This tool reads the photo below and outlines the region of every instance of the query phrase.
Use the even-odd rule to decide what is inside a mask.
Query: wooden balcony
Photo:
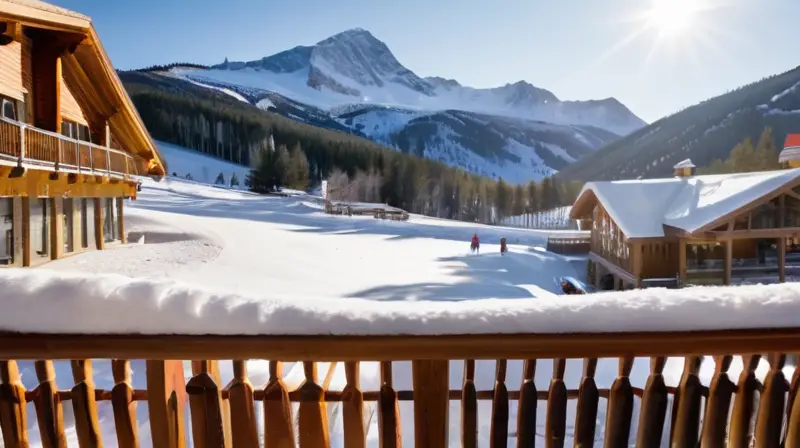
[[[67,173],[93,175],[121,179],[125,179],[137,174],[139,164],[130,155],[122,151],[74,139],[25,124],[0,117],[0,165]]]
[[[789,379],[784,376],[785,353],[800,352],[800,328],[732,331],[431,336],[287,336],[77,335],[0,333],[0,420],[5,447],[27,447],[29,419],[37,419],[44,446],[65,446],[62,406],[72,406],[80,447],[111,445],[134,447],[152,442],[140,439],[135,403],[146,401],[153,447],[183,447],[188,436],[199,447],[296,447],[331,447],[328,406],[337,406],[344,437],[337,446],[366,447],[365,402],[376,402],[379,447],[440,447],[451,446],[477,447],[479,426],[488,427],[490,447],[504,447],[515,434],[517,447],[563,447],[569,435],[577,446],[628,447],[659,447],[665,440],[673,447],[800,447],[800,370]],[[101,440],[97,401],[112,403],[116,440]],[[267,383],[254,386],[249,380],[245,359],[271,358]],[[71,359],[72,390],[57,389],[52,359]],[[380,361],[379,380],[374,391],[361,388],[359,370],[364,361]],[[112,364],[113,389],[96,390],[90,362]],[[616,358],[616,378],[608,389],[597,385],[598,358]],[[683,357],[685,362],[678,386],[668,387],[663,376],[667,356]],[[32,390],[24,389],[15,360],[34,360],[38,386]],[[282,360],[302,361],[303,378],[294,384],[283,377]],[[133,389],[129,359],[146,359],[146,372],[136,372],[137,377],[147,379],[145,389]],[[582,359],[581,381],[568,389],[566,359]],[[553,365],[548,388],[538,391],[534,379],[538,364]],[[699,371],[703,355],[716,357],[712,381],[702,384]],[[476,384],[476,367],[487,367],[494,371],[492,387],[482,391]],[[225,386],[219,377],[220,358],[232,359],[233,379]],[[347,383],[333,391],[329,381],[335,368],[343,369]],[[755,375],[762,353],[770,366],[762,383]],[[402,423],[399,403],[413,402],[413,417]],[[734,356],[742,357],[743,368],[738,378],[728,374]],[[478,405],[491,402],[490,422],[479,421]],[[412,361],[407,376],[397,377],[398,361]],[[631,378],[635,359],[638,366],[647,365],[650,373]],[[184,375],[180,359],[192,360],[191,375]],[[184,428],[184,409],[187,396],[191,429]],[[413,439],[403,438],[402,426],[413,424]],[[256,420],[256,407],[263,409],[263,432]],[[326,378],[317,376],[321,362],[328,366]],[[449,411],[461,408],[454,425]],[[509,384],[508,377],[522,378],[518,384]],[[25,414],[31,401],[36,415]],[[450,382],[456,377],[462,379],[455,389]],[[402,390],[401,382],[409,384],[412,390]]]

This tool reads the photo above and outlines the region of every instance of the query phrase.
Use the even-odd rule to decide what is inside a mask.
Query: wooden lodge
[[[32,266],[68,254],[103,248],[107,245],[125,241],[123,199],[136,197],[137,185],[136,175],[163,176],[166,171],[164,163],[109,60],[88,17],[36,0],[0,0],[0,133],[0,266]]]
[[[324,204],[326,213],[335,215],[364,216],[372,216],[377,219],[384,219],[404,221],[409,220],[409,214],[404,210],[396,207],[392,207],[385,204],[325,200]]]
[[[675,174],[673,178],[598,182],[587,182],[571,210],[571,218],[592,220],[589,259],[589,280],[599,289],[623,289],[652,286],[713,285],[785,281],[788,275],[800,274],[800,151],[800,145],[794,148],[788,145],[780,155],[785,169],[775,171],[696,176],[691,161],[686,160],[675,166]]]

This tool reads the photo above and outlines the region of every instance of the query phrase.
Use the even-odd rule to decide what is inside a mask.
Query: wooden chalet
[[[0,0],[0,159],[0,265],[31,266],[72,253],[95,249],[125,240],[123,217],[123,198],[135,198],[137,189],[136,175],[163,176],[166,171],[164,163],[117,75],[88,17],[59,7],[35,0]]]
[[[727,285],[736,283],[785,281],[786,277],[800,271],[800,145],[788,146],[780,155],[785,169],[776,171],[696,176],[694,165],[688,159],[676,165],[674,178],[631,180],[587,183],[578,197],[571,211],[571,219],[588,219],[592,222],[589,261],[589,277],[598,289],[625,289],[638,287],[701,284]]]

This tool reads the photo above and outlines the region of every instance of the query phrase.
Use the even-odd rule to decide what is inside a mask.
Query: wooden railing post
[[[599,392],[596,385],[595,376],[598,358],[588,358],[583,360],[583,373],[579,389],[575,427],[575,447],[590,447],[594,446],[599,400]]]
[[[701,446],[724,446],[727,438],[727,422],[732,396],[735,386],[729,378],[727,373],[730,367],[732,360],[732,356],[719,356],[715,358],[715,374],[712,380],[709,388],[709,392],[706,404],[706,411],[702,431]]]
[[[464,360],[464,368],[462,392],[461,413],[461,439],[463,448],[477,448],[478,444],[477,439],[477,393],[474,381],[475,371],[475,360]]]
[[[414,401],[414,418],[415,446],[424,446],[434,448],[439,447],[443,448],[448,446],[448,436],[449,422],[448,418],[449,402],[449,360],[414,360],[412,366]]]
[[[755,439],[757,448],[771,448],[780,446],[783,424],[785,397],[788,391],[787,382],[782,371],[786,359],[786,355],[777,353],[769,355],[770,370],[765,379],[764,386],[759,405]]]
[[[360,371],[358,362],[345,362],[346,385],[343,390],[342,399],[342,407],[344,438],[344,444],[345,448],[366,448],[366,443],[365,439],[366,435],[363,406],[364,405],[363,394],[360,388]]]
[[[795,370],[790,385],[790,392],[787,399],[786,420],[786,434],[784,438],[784,447],[795,447],[800,446],[800,397],[797,396],[800,391],[800,366],[795,366]]]
[[[634,357],[624,357],[619,359],[619,371],[617,379],[613,383],[610,391],[608,400],[605,439],[604,446],[609,448],[618,447],[620,448],[628,446],[633,410],[633,391],[629,377],[634,361]]]
[[[400,418],[399,405],[396,393],[392,386],[392,362],[381,362],[380,366],[381,372],[381,387],[378,401],[379,415],[379,448],[398,448],[402,447],[401,427]]]
[[[507,368],[507,360],[499,358],[496,362],[496,368],[495,381],[493,390],[492,409],[490,432],[490,448],[503,448],[507,446],[508,432],[509,408],[509,397],[507,387],[505,383]]]
[[[263,405],[264,409],[264,423],[265,445],[271,448],[295,448],[294,426],[292,418],[292,409],[286,385],[283,381],[283,366],[281,361],[271,361],[269,368],[270,376],[264,391]]]
[[[10,448],[28,448],[25,389],[21,382],[18,368],[15,361],[0,361],[0,427],[5,447]]]
[[[35,398],[35,404],[42,446],[46,448],[67,448],[66,438],[64,433],[63,410],[56,383],[54,366],[52,361],[41,360],[35,362],[36,373],[39,384]]]
[[[115,384],[113,388],[111,397],[118,445],[119,448],[138,448],[139,444],[136,420],[136,411],[137,405],[133,398],[133,390],[131,382],[131,375],[130,362],[127,360],[118,360],[116,359],[112,361],[112,372]]]
[[[184,424],[184,409],[186,402],[186,388],[184,384],[184,371],[182,361],[151,360],[146,362],[147,378],[148,408],[153,448],[184,448],[186,442]]]
[[[553,374],[548,393],[546,417],[545,444],[546,448],[560,448],[564,447],[566,428],[566,416],[568,395],[566,386],[564,380],[566,365],[566,359],[553,359]]]
[[[668,401],[667,390],[663,376],[666,358],[662,357],[656,357],[650,359],[650,373],[643,394],[636,444],[636,448],[660,448],[666,415]]]
[[[759,382],[755,375],[755,371],[761,358],[760,355],[743,356],[743,369],[738,380],[737,388],[730,420],[729,446],[732,448],[750,448],[752,437],[751,424],[754,408],[755,395],[759,386]]]
[[[330,446],[330,439],[328,429],[327,407],[324,398],[324,389],[317,381],[317,364],[312,361],[305,361],[303,364],[305,379],[299,389],[301,398],[298,413],[299,444],[301,448],[326,448]],[[335,364],[331,363],[331,368],[335,368]]]
[[[698,442],[701,411],[701,390],[702,386],[698,377],[699,370],[703,359],[701,356],[690,356],[685,358],[684,371],[673,402],[673,414],[671,432],[671,446],[679,446],[684,447],[695,446]]]
[[[244,360],[235,360],[233,363],[233,371],[234,377],[226,388],[229,399],[232,445],[237,448],[259,448],[256,420],[254,409],[254,390],[247,376],[246,364]]]
[[[75,423],[76,430],[80,446],[88,448],[93,447],[102,447],[102,443],[98,419],[92,368],[90,360],[73,360],[71,363],[73,377],[75,384],[72,390],[72,404],[76,422]]]
[[[222,448],[226,446],[226,442],[223,418],[221,392],[218,384],[212,376],[210,367],[211,361],[193,361],[192,365],[193,377],[187,382],[186,389],[190,404],[192,423],[193,446],[201,448]]]
[[[523,369],[522,383],[520,387],[520,396],[518,404],[517,427],[517,448],[534,448],[536,440],[536,416],[538,400],[538,396],[534,380],[536,364],[536,359],[524,360]]]

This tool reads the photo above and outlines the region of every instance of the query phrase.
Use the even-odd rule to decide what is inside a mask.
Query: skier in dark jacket
[[[504,237],[500,239],[500,249],[501,255],[508,251],[506,241],[506,237],[505,239]]]

